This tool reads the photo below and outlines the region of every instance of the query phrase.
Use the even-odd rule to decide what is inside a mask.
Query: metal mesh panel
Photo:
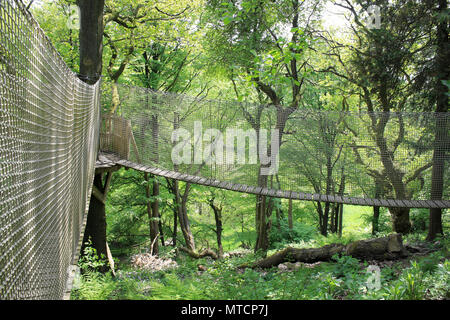
[[[19,1],[1,0],[0,5],[0,299],[59,299],[63,297],[70,266],[76,250],[84,217],[87,210],[94,172],[94,166],[98,144],[99,98],[99,85],[90,86],[82,82],[70,71],[35,21]]]
[[[415,203],[411,200],[430,200],[431,172],[437,123],[448,128],[439,132],[448,132],[449,113],[377,113],[315,110],[311,109],[291,109],[285,106],[258,105],[231,101],[210,100],[168,93],[156,92],[143,88],[120,85],[118,89],[120,98],[119,115],[130,121],[137,151],[131,149],[129,161],[153,167],[221,181],[220,187],[229,188],[228,183],[271,189],[270,195],[274,195],[279,189],[284,196],[291,192],[309,194],[311,199],[326,201],[328,195],[335,201],[372,206],[375,202],[364,199],[383,199],[382,205],[421,207],[447,207],[449,202]],[[444,180],[443,199],[449,199],[449,180],[448,153],[444,153]],[[105,89],[104,105],[111,104],[111,99]],[[277,140],[272,129],[278,129],[279,139],[279,148],[275,149]],[[179,163],[174,163],[174,155],[179,157]],[[267,137],[265,142],[262,138],[264,129]],[[450,145],[447,135],[444,147]],[[260,172],[271,167],[265,175]],[[110,143],[108,151],[114,151]],[[347,197],[358,198],[346,201]]]

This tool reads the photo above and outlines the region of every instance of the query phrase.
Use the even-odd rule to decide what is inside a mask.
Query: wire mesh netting
[[[448,114],[395,112],[352,112],[337,110],[295,109],[281,106],[259,105],[233,101],[208,100],[203,97],[192,97],[170,93],[155,92],[148,89],[123,85],[118,85],[119,104],[117,114],[129,121],[135,143],[129,154],[130,161],[154,167],[227,182],[286,191],[367,199],[393,199],[392,206],[429,206],[426,202],[408,204],[398,200],[431,200],[431,176],[434,152],[439,148],[448,148]],[[444,178],[443,199],[449,199],[450,192],[448,158],[448,152],[444,159]],[[435,148],[436,132],[447,135],[445,145]],[[105,89],[103,100],[105,106],[113,104],[111,96]],[[447,126],[445,130],[436,130],[436,124]],[[448,201],[436,205],[442,207],[448,206]],[[374,204],[363,200],[360,204]]]
[[[99,118],[99,84],[90,86],[80,81],[66,65],[37,24],[20,1],[2,0],[0,6],[0,299],[59,299],[63,297],[68,277],[68,272],[78,245],[81,229],[89,200],[93,177],[98,142]]]

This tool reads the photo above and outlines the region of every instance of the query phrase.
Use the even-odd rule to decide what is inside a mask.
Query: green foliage
[[[116,289],[116,284],[113,279],[110,273],[106,274],[102,274],[95,272],[88,272],[82,275],[81,284],[77,289],[72,290],[71,299],[74,300],[108,300]]]
[[[412,226],[412,230],[418,232],[427,230],[428,223],[429,217],[429,209],[412,209],[410,213],[410,218]]]
[[[95,248],[93,247],[92,246],[92,242],[89,240],[85,245],[83,252],[83,254],[80,258],[78,262],[78,265],[81,270],[86,273],[93,272],[97,271],[99,268],[103,267],[108,264],[106,258],[103,254],[99,257]]]
[[[426,288],[425,298],[430,299],[441,300],[445,299],[446,300],[450,299],[450,260],[446,260],[442,263],[438,263],[432,274],[427,274],[423,281]]]
[[[131,299],[135,300],[144,299],[241,299],[245,300],[264,299],[389,299],[399,300],[410,299],[416,300],[427,299],[448,299],[450,295],[450,262],[443,258],[442,252],[438,252],[423,259],[411,261],[410,267],[406,268],[400,262],[391,266],[381,267],[381,290],[369,290],[367,286],[368,276],[366,270],[368,265],[348,256],[334,256],[332,262],[322,263],[313,267],[300,267],[297,271],[283,272],[275,268],[265,270],[249,269],[239,269],[238,266],[258,260],[259,256],[252,254],[215,261],[206,258],[196,259],[181,255],[177,259],[179,267],[170,271],[150,273],[144,270],[128,269],[119,270],[115,279],[109,274],[102,275],[94,272],[83,273],[81,286],[72,292],[72,299]],[[198,264],[206,267],[206,271],[200,273],[197,268]]]
[[[359,271],[360,267],[359,262],[359,260],[354,258],[350,256],[344,255],[340,256],[336,254],[332,257],[332,259],[337,262],[333,271],[334,276],[338,277],[343,277],[354,272]]]
[[[405,270],[400,276],[394,283],[394,284],[386,289],[387,292],[386,297],[388,299],[397,300],[401,299],[410,300],[420,300],[424,298],[425,290],[425,284],[423,280],[424,275],[418,264],[414,260],[411,264],[411,268]]]
[[[297,222],[293,223],[293,228],[290,230],[287,219],[280,219],[280,225],[274,220],[272,224],[272,227],[269,233],[269,240],[272,248],[280,248],[284,246],[289,243],[294,243],[305,242],[309,241],[317,234],[317,230],[313,227],[308,225]]]
[[[384,234],[392,232],[392,224],[389,212],[386,208],[380,208],[380,214],[378,222],[378,233],[380,234]],[[363,222],[364,227],[368,229],[372,230],[373,220],[374,219],[372,210],[369,211],[371,212],[362,213],[361,218]]]
[[[70,5],[75,6],[75,1],[71,0],[58,0],[54,1],[44,0],[41,5],[32,7],[33,16],[38,20],[40,26],[45,32],[68,66],[75,72],[77,72],[79,68],[79,35],[78,30],[74,29],[68,28],[69,17],[74,14]]]

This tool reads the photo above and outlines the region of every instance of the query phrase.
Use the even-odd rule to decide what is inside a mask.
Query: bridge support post
[[[89,208],[85,232],[84,235],[81,253],[83,255],[85,247],[89,240],[91,241],[93,248],[95,248],[98,256],[103,256],[108,259],[109,265],[100,269],[101,272],[106,272],[110,270],[114,271],[113,259],[109,250],[106,238],[106,219],[105,202],[112,175],[112,172],[107,172],[104,178],[103,172],[96,172],[94,179],[93,189],[91,198]]]

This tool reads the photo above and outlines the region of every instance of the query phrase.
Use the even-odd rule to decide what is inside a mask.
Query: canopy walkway
[[[267,196],[277,198],[283,198],[297,200],[326,202],[353,205],[366,206],[393,207],[424,208],[450,208],[450,201],[446,200],[407,200],[385,199],[378,199],[351,197],[347,197],[336,195],[330,195],[314,193],[306,193],[251,186],[201,177],[174,171],[157,168],[129,161],[121,158],[114,153],[108,153],[100,152],[96,164],[96,168],[98,171],[112,169],[117,170],[122,167],[136,170],[167,178],[210,187],[250,194]]]
[[[166,178],[261,196],[368,206],[423,208],[450,208],[448,180],[446,180],[443,201],[430,194],[430,183],[436,115],[423,113],[366,113],[335,109],[331,111],[260,105],[229,101],[208,100],[200,95],[196,97],[154,92],[140,88],[119,86],[116,93],[121,100],[115,115],[100,115],[100,102],[107,107],[113,102],[109,88],[100,91],[100,83],[90,86],[81,81],[65,64],[37,23],[19,0],[2,0],[0,7],[0,299],[59,299],[68,296],[74,267],[77,261],[91,196],[97,196],[93,183],[95,174],[126,167]],[[448,165],[444,170],[448,178]]]

